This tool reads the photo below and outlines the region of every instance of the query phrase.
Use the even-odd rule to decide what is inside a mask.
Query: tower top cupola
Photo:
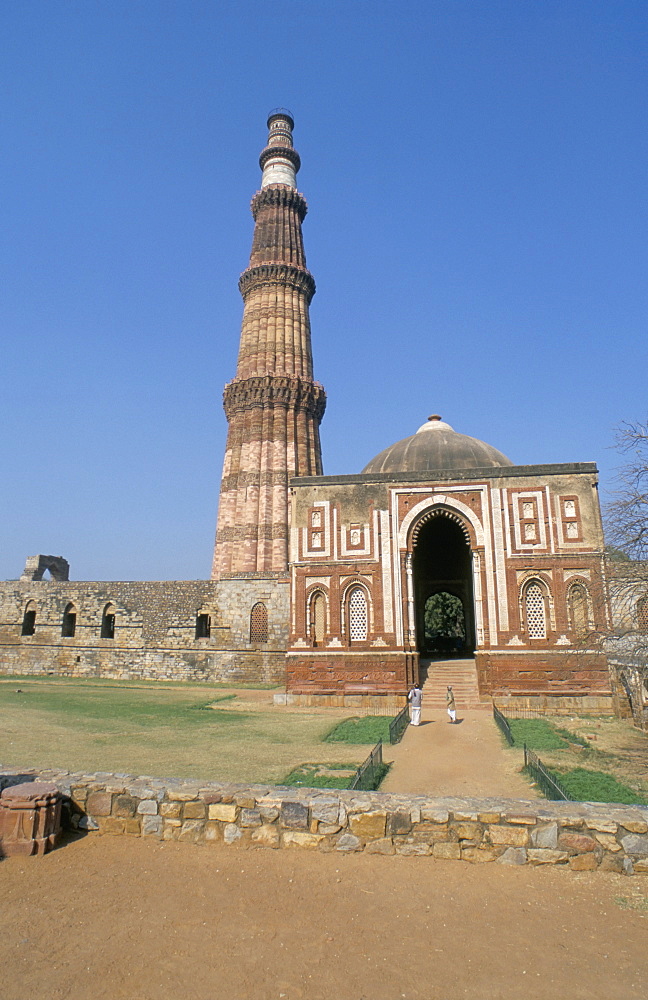
[[[271,112],[268,117],[267,124],[269,130],[268,141],[266,146],[260,155],[259,162],[263,172],[261,184],[262,189],[272,184],[280,184],[296,189],[296,174],[301,166],[299,154],[293,147],[292,132],[294,125],[294,120],[292,115],[287,109],[279,108]]]

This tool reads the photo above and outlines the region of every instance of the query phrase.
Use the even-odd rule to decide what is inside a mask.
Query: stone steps
[[[422,666],[427,666],[427,678],[423,686],[423,707],[430,709],[446,709],[446,696],[447,686],[452,685],[457,709],[490,708],[490,699],[483,701],[480,696],[478,687],[476,667],[474,658],[423,662]]]

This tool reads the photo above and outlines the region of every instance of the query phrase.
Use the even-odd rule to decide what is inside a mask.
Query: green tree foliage
[[[446,592],[441,592],[432,596],[426,601],[424,617],[425,640],[427,648],[431,649],[450,640],[460,639],[465,641],[465,623],[462,603],[460,599],[453,595]]]

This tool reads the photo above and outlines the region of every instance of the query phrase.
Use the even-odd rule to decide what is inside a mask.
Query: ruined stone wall
[[[0,674],[49,673],[68,676],[252,682],[283,682],[288,616],[288,584],[280,579],[252,577],[216,581],[120,582],[87,582],[19,581],[0,584]],[[261,602],[267,610],[267,640],[251,642],[250,619],[252,608]],[[114,610],[114,638],[102,638],[102,620],[107,607]],[[35,607],[34,635],[21,635],[26,607]],[[64,637],[64,615],[71,604],[76,614],[74,636]],[[196,637],[197,615],[210,616],[210,636]]]
[[[451,798],[436,799],[420,795],[287,788],[100,774],[71,773],[62,771],[18,772],[9,769],[0,774],[0,788],[30,780],[53,781],[65,797],[64,816],[69,829],[202,844],[217,843],[245,848],[262,847],[429,857],[475,863],[494,862],[506,865],[561,865],[575,871],[601,870],[628,874],[648,874],[648,807],[585,803]]]

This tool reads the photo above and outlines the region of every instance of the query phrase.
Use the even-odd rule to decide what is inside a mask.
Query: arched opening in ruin
[[[75,636],[77,615],[76,608],[73,603],[69,603],[66,607],[63,614],[61,636],[70,638]]]
[[[33,636],[35,633],[36,613],[37,613],[36,605],[33,601],[29,601],[24,612],[21,633],[22,636]]]
[[[101,630],[101,638],[106,639],[114,639],[115,633],[115,628],[116,610],[113,604],[109,603],[105,608],[102,615]]]
[[[471,549],[465,527],[453,515],[440,511],[424,521],[415,533],[413,556],[416,632],[417,648],[423,657],[442,659],[453,656],[471,656],[475,647],[475,622]]]

